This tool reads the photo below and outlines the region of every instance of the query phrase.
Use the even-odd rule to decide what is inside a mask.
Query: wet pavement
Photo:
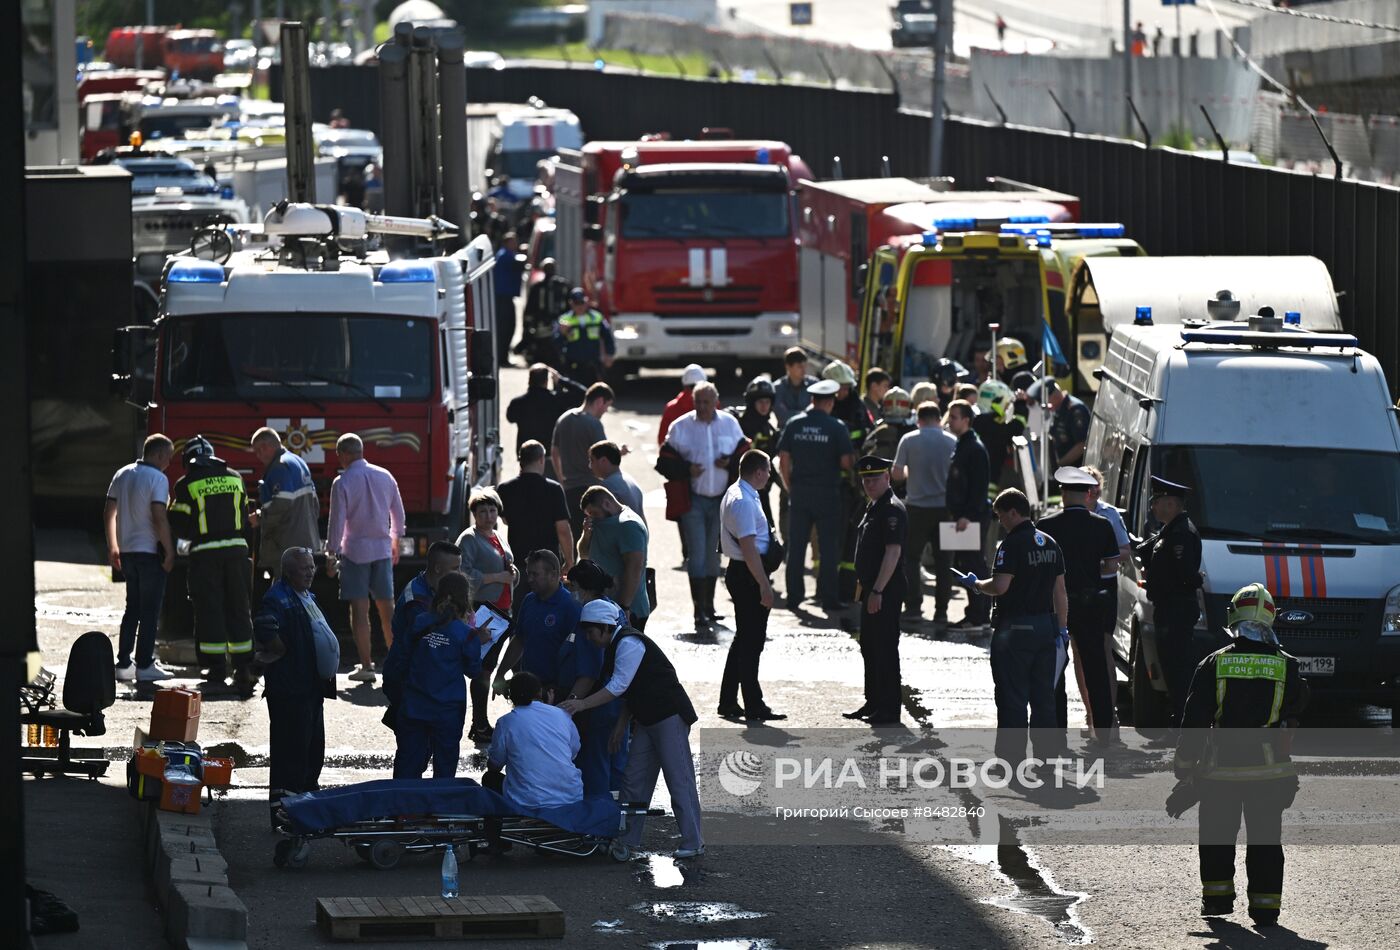
[[[582,860],[515,852],[463,864],[462,893],[546,894],[566,911],[568,945],[722,950],[824,947],[1040,947],[1083,944],[1146,948],[1255,946],[1260,939],[1237,921],[1207,926],[1198,917],[1195,848],[1131,846],[1024,846],[1013,829],[968,819],[974,833],[1000,831],[1000,845],[949,846],[916,842],[899,821],[846,821],[838,833],[785,844],[715,845],[698,861],[675,861],[674,822],[667,818],[649,821],[642,854],[624,866],[603,856]],[[335,841],[315,841],[309,866],[300,871],[275,870],[265,802],[267,727],[264,703],[221,697],[206,700],[199,738],[211,752],[236,759],[235,790],[212,809],[233,885],[250,909],[250,947],[319,946],[326,942],[313,928],[314,897],[436,894],[438,865],[432,856],[407,858],[394,871],[375,871]],[[715,715],[720,675],[733,629],[695,632],[675,528],[664,520],[664,496],[654,466],[658,411],[677,389],[674,373],[626,383],[618,407],[603,420],[610,437],[631,447],[622,467],[643,486],[651,529],[650,564],[657,569],[661,601],[648,629],[675,663],[701,717],[698,731],[736,727]],[[1290,848],[1284,919],[1291,930],[1268,943],[1277,946],[1382,947],[1400,945],[1400,898],[1391,884],[1400,848]],[[789,719],[743,732],[780,745],[796,730],[852,728],[839,714],[861,704],[862,674],[854,613],[831,618],[805,604],[800,614],[775,610],[762,665],[766,699]],[[947,729],[995,724],[986,638],[944,634],[923,623],[906,630],[900,646],[905,691],[900,744],[937,753]],[[87,628],[115,632],[122,594],[102,565],[96,539],[80,531],[44,531],[40,537],[38,616],[46,666],[61,672],[70,644]],[[384,777],[392,760],[393,736],[381,724],[383,693],[340,677],[337,700],[326,703],[327,760],[323,783],[338,784]],[[112,759],[124,758],[133,731],[147,722],[151,691],[119,685],[106,736],[78,744],[103,746]],[[1303,767],[1395,783],[1395,765],[1321,750]],[[1161,769],[1169,753],[1137,750],[1114,762],[1114,769]],[[1376,711],[1341,710],[1342,725],[1380,725]],[[480,751],[465,745],[460,774],[476,776],[484,765]],[[505,400],[523,388],[523,370],[502,374]],[[1071,682],[1070,722],[1077,728],[1085,714]],[[968,808],[986,803],[974,791],[958,790],[955,799]],[[731,378],[720,385],[724,400],[738,399],[742,383]],[[718,834],[735,816],[706,814]],[[721,583],[720,613],[734,615]],[[654,804],[670,806],[663,782]],[[513,447],[515,433],[507,424],[502,442]],[[500,699],[493,701],[492,717],[507,711]],[[953,601],[952,618],[961,616],[962,600]],[[929,587],[924,612],[933,613]]]

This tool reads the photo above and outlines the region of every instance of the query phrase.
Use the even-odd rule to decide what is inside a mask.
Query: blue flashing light
[[[1047,229],[1037,227],[1033,224],[1009,224],[1002,224],[1000,231],[1004,234],[1013,234],[1025,236],[1032,236]]]
[[[1153,325],[1152,310],[1151,306],[1137,306],[1135,316],[1134,325],[1141,326],[1149,326]]]
[[[1008,218],[1009,224],[1046,224],[1050,223],[1049,217],[1042,215],[1015,215]]]
[[[923,232],[921,236],[921,242],[924,246],[929,247],[936,245],[939,240],[939,235],[933,231]]]
[[[436,283],[436,277],[432,264],[416,261],[396,261],[385,265],[381,268],[378,279],[382,283]]]
[[[1086,238],[1115,238],[1124,237],[1127,229],[1121,224],[1112,224],[1104,225],[1081,226],[1079,230],[1080,236]]]
[[[1300,311],[1286,311],[1284,315],[1284,321],[1285,325],[1301,326],[1302,322]]]
[[[1048,248],[1052,246],[1052,235],[1050,231],[1046,229],[1038,229],[1035,233],[1036,246],[1040,248]]]
[[[756,164],[766,165],[770,163],[770,150],[766,147],[760,147],[756,153]]]
[[[977,223],[975,218],[967,217],[961,218],[950,218],[936,219],[933,223],[935,231],[969,230],[975,228]]]
[[[235,192],[232,185],[224,185],[220,190],[220,197],[225,200],[233,200],[235,197]]]
[[[197,260],[182,260],[172,265],[166,280],[171,283],[204,283],[221,284],[224,280],[224,271],[222,266],[211,261]]]

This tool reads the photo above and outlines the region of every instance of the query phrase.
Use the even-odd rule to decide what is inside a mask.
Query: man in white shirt
[[[112,570],[123,574],[126,587],[126,603],[119,630],[119,644],[115,676],[118,681],[152,682],[169,678],[170,674],[155,662],[154,653],[158,622],[167,576],[174,564],[175,550],[166,511],[171,489],[165,471],[174,455],[173,441],[161,434],[151,434],[144,442],[142,459],[123,467],[115,474],[109,488],[104,513],[104,531]]]
[[[666,443],[691,465],[691,507],[681,518],[681,527],[686,536],[687,564],[697,633],[722,620],[715,612],[714,595],[720,571],[718,544],[721,500],[728,486],[729,458],[745,440],[739,421],[731,414],[718,412],[718,391],[712,383],[702,381],[693,390],[694,409],[676,420],[667,433]]]
[[[619,697],[624,700],[624,710],[609,740],[609,748],[615,750],[634,721],[625,774],[618,795],[621,802],[650,802],[659,776],[664,774],[681,838],[681,847],[674,852],[675,858],[694,858],[704,853],[699,799],[689,741],[690,728],[698,719],[688,695],[679,681],[674,667],[654,641],[635,629],[617,625],[616,606],[606,600],[594,600],[583,606],[578,629],[593,646],[604,650],[603,666],[596,681],[604,685],[583,699],[566,700],[558,707],[571,716],[606,704]],[[621,841],[635,848],[641,844],[644,818],[630,820]]]
[[[718,715],[731,719],[745,718],[751,721],[780,720],[787,717],[770,709],[764,700],[759,680],[759,665],[766,638],[766,628],[773,601],[773,593],[765,560],[773,543],[770,526],[761,506],[760,494],[767,485],[771,470],[770,456],[759,450],[748,450],[739,461],[739,480],[726,491],[722,501],[720,543],[723,552],[729,559],[725,580],[735,608],[735,634],[728,653],[720,690]],[[738,702],[740,689],[743,694],[743,707]]]
[[[520,670],[508,682],[508,697],[515,708],[497,721],[488,753],[489,768],[493,771],[505,770],[502,794],[514,804],[529,808],[540,808],[567,805],[581,801],[583,797],[582,776],[573,761],[580,749],[580,737],[570,715],[558,708],[539,701],[542,683],[534,674]]]

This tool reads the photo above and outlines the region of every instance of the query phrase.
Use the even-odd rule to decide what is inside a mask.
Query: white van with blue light
[[[1244,322],[1153,325],[1150,307],[1141,307],[1135,324],[1115,329],[1099,379],[1086,460],[1104,471],[1103,500],[1123,510],[1130,532],[1143,537],[1157,529],[1148,508],[1150,475],[1190,486],[1186,507],[1203,540],[1202,614],[1196,633],[1202,653],[1223,644],[1224,612],[1232,593],[1250,582],[1264,582],[1278,605],[1276,630],[1285,649],[1297,657],[1313,689],[1356,702],[1390,706],[1395,720],[1400,703],[1400,428],[1382,367],[1349,334],[1306,330],[1296,310],[1279,320],[1268,307]],[[1121,566],[1114,654],[1131,681],[1135,726],[1165,726],[1169,706],[1141,571],[1134,563]]]

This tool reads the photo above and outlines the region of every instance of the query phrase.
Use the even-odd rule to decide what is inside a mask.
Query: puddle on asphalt
[[[1005,879],[1016,888],[1014,893],[983,901],[1008,910],[1038,917],[1048,923],[1063,942],[1078,945],[1092,943],[1092,932],[1079,921],[1076,907],[1088,894],[1060,890],[1049,873],[1039,866],[1034,855],[1018,843],[1008,845],[938,846],[939,850],[950,853],[964,860],[984,866]],[[1003,827],[1003,836],[1007,837],[1008,828]],[[1010,834],[1010,840],[1015,842],[1014,834]]]
[[[647,855],[638,873],[639,880],[659,889],[679,888],[688,882],[697,882],[700,873],[698,869],[689,867],[673,859],[660,854]]]
[[[765,939],[733,938],[657,942],[650,945],[651,950],[773,950],[776,946],[771,940]]]
[[[633,905],[632,909],[658,919],[694,924],[709,924],[740,920],[748,920],[766,917],[766,913],[747,910],[731,902],[685,901],[652,901]]]

